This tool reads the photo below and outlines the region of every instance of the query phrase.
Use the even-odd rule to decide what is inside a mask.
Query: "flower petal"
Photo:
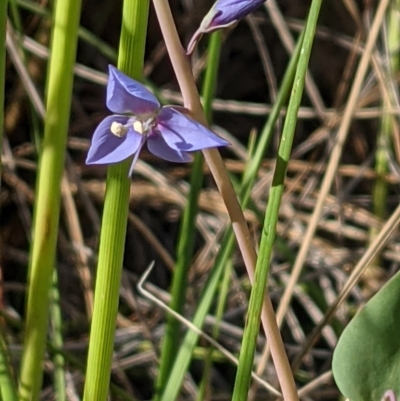
[[[124,124],[128,123],[129,117],[123,116],[113,115],[105,118],[96,129],[93,136],[86,161],[86,164],[106,164],[119,162],[126,159],[137,151],[142,139],[142,135],[141,135],[130,128],[127,134],[123,137],[118,137],[111,133],[110,128],[113,122]]]
[[[216,135],[207,128],[201,124],[171,107],[163,107],[157,118],[158,123],[157,128],[170,148],[180,151],[188,152],[207,148],[230,145],[230,143]]]
[[[214,5],[212,9],[213,11],[213,17],[210,23],[210,28],[213,27],[214,29],[221,26],[225,26],[245,17],[266,1],[264,0],[218,0]]]
[[[203,19],[198,29],[194,34],[188,45],[187,50],[188,55],[192,54],[197,44],[200,40],[204,33],[208,33],[228,26],[243,18],[264,3],[266,0],[217,0],[216,2],[207,14]]]
[[[160,133],[152,132],[148,137],[147,142],[147,146],[150,152],[155,155],[168,161],[175,162],[188,162],[192,160],[192,157],[185,152],[180,151],[172,148],[167,144]]]
[[[123,114],[128,113],[141,114],[154,113],[160,106],[160,104],[155,96],[143,85],[129,77],[111,65],[109,65],[109,76],[107,88],[107,107],[114,113]]]

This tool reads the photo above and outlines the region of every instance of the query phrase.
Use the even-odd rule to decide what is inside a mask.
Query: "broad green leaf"
[[[392,389],[396,395],[400,396],[400,272],[393,276],[353,319],[341,335],[333,356],[332,368],[335,380],[341,392],[352,401],[379,401],[387,389]]]

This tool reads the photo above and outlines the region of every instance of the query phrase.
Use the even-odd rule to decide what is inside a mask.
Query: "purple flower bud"
[[[107,164],[120,162],[134,155],[129,175],[131,175],[141,149],[146,142],[150,152],[159,157],[172,162],[189,162],[192,158],[188,152],[214,147],[230,145],[229,143],[212,132],[204,126],[171,106],[161,107],[157,99],[146,87],[127,76],[114,67],[109,65],[109,78],[107,88],[107,107],[116,114],[106,117],[95,130],[85,164]]]
[[[266,1],[264,0],[217,0],[216,2],[208,13],[204,18],[199,28],[190,41],[187,50],[187,54],[191,54],[194,50],[199,40],[200,40],[204,33],[212,32],[218,29],[226,27],[245,17]]]

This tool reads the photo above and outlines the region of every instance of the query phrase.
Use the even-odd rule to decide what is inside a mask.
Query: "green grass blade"
[[[56,269],[53,274],[53,284],[50,293],[50,298],[51,302],[50,307],[50,344],[55,348],[62,349],[64,344],[62,329],[63,322],[61,313],[60,300],[60,296],[58,284],[58,277]],[[63,355],[59,353],[53,354],[54,372],[54,384],[56,397],[57,401],[67,401],[65,373],[65,359]]]
[[[261,165],[265,152],[273,134],[273,130],[280,113],[288,98],[291,90],[304,38],[304,29],[299,38],[283,79],[279,89],[278,95],[267,121],[261,132],[260,138],[255,147],[255,151],[251,161],[246,169],[244,173],[243,182],[240,192],[240,196],[243,202],[247,203],[251,194],[251,189],[257,176],[257,173]]]
[[[50,63],[49,70],[46,101],[47,114],[45,120],[44,137],[40,162],[35,210],[35,222],[30,260],[29,283],[27,301],[24,343],[19,390],[19,397],[21,401],[38,401],[42,378],[42,365],[46,341],[48,322],[49,300],[49,292],[55,260],[55,253],[58,229],[60,204],[60,184],[63,170],[71,101],[73,78],[73,70],[75,59],[78,27],[80,15],[81,0],[58,0],[55,9],[55,13]]]
[[[18,401],[17,388],[12,369],[11,359],[9,354],[7,344],[3,332],[1,327],[0,338],[0,400],[14,401]]]
[[[231,256],[235,243],[235,239],[232,233],[232,229],[228,229],[224,236],[222,243],[222,248],[217,257],[216,266],[212,271],[209,277],[193,319],[193,324],[198,327],[202,326],[206,316],[211,306],[223,272],[227,262]],[[198,334],[192,331],[188,331],[183,341],[171,372],[165,389],[160,400],[164,401],[168,401],[177,399],[184,376],[192,357],[192,353],[198,340]]]
[[[128,173],[130,164],[130,160],[108,167],[107,185],[100,242],[93,316],[88,355],[87,370],[84,394],[84,401],[99,401],[106,400],[108,396],[116,317],[118,309],[119,292],[125,241],[129,200],[130,179]],[[123,7],[123,18],[118,61],[118,68],[135,79],[141,80],[145,46],[149,5],[149,0],[125,0]]]
[[[219,286],[219,290],[218,301],[216,309],[215,318],[215,323],[213,327],[212,334],[212,339],[217,339],[219,332],[220,326],[223,316],[228,295],[230,290],[231,274],[233,266],[231,259],[227,264],[224,270]],[[201,384],[197,398],[197,401],[202,401],[206,399],[210,395],[207,391],[211,377],[211,369],[214,358],[213,356],[215,349],[210,347],[207,352],[204,361],[203,375]]]
[[[381,125],[377,140],[377,149],[375,155],[375,169],[377,176],[372,192],[373,208],[374,214],[382,220],[386,218],[389,186],[384,176],[389,170],[389,164],[388,153],[393,133],[396,132],[394,128],[395,121],[394,116],[390,115],[384,114],[381,121]],[[398,9],[400,5],[399,1],[393,3],[389,6],[388,17],[388,23],[387,48],[389,56],[389,64],[387,67],[389,73],[387,77],[387,86],[389,94],[389,99],[384,98],[382,108],[388,108],[395,107],[396,101],[389,79],[395,81],[395,74],[399,71],[400,62],[398,50],[400,43],[400,28],[398,18]],[[378,231],[376,228],[372,228],[370,232],[372,239],[377,235]],[[379,264],[379,256],[374,262],[377,267]]]
[[[240,355],[233,396],[233,400],[237,401],[246,399],[248,392],[253,364],[257,336],[259,332],[261,313],[267,281],[270,259],[275,238],[276,225],[278,220],[279,208],[283,192],[287,165],[289,160],[297,119],[297,115],[301,102],[307,68],[322,0],[314,0],[311,5],[310,12],[305,30],[304,38],[296,72],[294,79],[293,87],[278,153],[275,170],[268,202],[257,263],[253,288],[251,292],[243,340]]]
[[[178,313],[182,313],[184,309],[187,285],[187,280],[193,254],[194,242],[195,236],[187,234],[195,232],[196,217],[198,210],[198,201],[203,181],[203,158],[202,154],[198,152],[195,156],[194,162],[192,166],[190,184],[190,192],[188,196],[188,202],[185,209],[180,230],[177,258],[172,284],[170,308],[174,310]],[[169,374],[180,345],[180,338],[179,334],[181,327],[180,322],[171,315],[168,315],[167,320],[166,334],[163,342],[160,363],[160,367],[159,374],[156,386],[156,395],[155,400],[158,400],[163,391],[168,380]]]

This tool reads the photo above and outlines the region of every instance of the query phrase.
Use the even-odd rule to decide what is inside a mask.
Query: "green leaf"
[[[341,392],[352,401],[367,401],[380,400],[386,390],[392,389],[396,395],[400,394],[400,295],[400,272],[393,276],[353,319],[341,335],[333,356],[332,369],[337,384]]]

